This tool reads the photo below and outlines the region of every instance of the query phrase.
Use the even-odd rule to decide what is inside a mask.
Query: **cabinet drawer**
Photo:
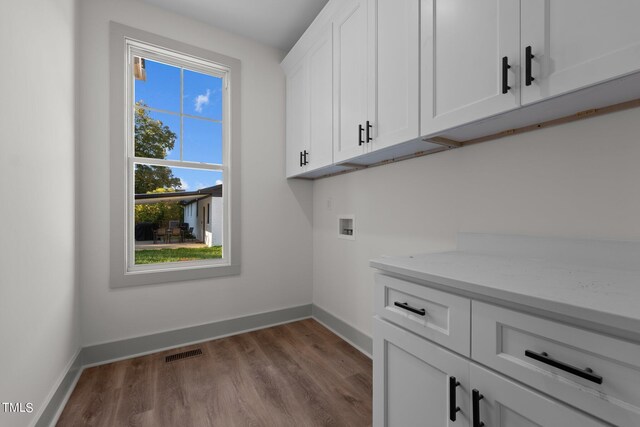
[[[553,321],[484,303],[473,301],[472,310],[473,335],[472,340],[472,359],[583,410],[617,426],[640,426],[640,345],[608,336],[602,335]]]
[[[604,427],[609,426],[577,409],[568,406],[554,399],[547,397],[503,376],[494,373],[471,362],[470,367],[470,383],[473,390],[477,390],[482,397],[478,402],[477,411],[477,420],[489,427]],[[475,401],[472,393],[472,406]]]
[[[440,291],[424,286],[376,273],[375,304],[375,313],[382,317],[415,333],[466,356],[470,356],[470,300],[466,298]]]

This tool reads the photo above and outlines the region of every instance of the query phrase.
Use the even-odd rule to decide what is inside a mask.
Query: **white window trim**
[[[110,21],[110,169],[111,173],[110,210],[111,217],[110,286],[114,288],[182,281],[240,274],[240,67],[239,60]],[[129,110],[129,103],[134,98],[128,63],[130,48],[139,52],[143,49],[145,58],[156,58],[165,63],[211,74],[213,70],[206,64],[213,63],[218,66],[228,92],[223,113],[229,117],[228,126],[223,126],[223,165],[204,164],[191,162],[192,166],[202,169],[223,171],[223,190],[224,204],[223,259],[143,265],[134,266],[133,261],[133,251],[134,237],[132,228],[133,161],[164,166],[188,166],[190,162],[130,157],[130,133],[133,117]],[[158,53],[168,50],[176,59],[174,65],[164,57],[158,58]]]

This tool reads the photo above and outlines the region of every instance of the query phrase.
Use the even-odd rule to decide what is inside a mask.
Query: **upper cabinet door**
[[[286,83],[286,139],[287,143],[286,152],[286,176],[289,177],[297,175],[305,171],[306,167],[303,163],[302,152],[309,147],[309,124],[308,120],[309,112],[308,81],[308,69],[306,60],[302,60],[287,76]]]
[[[369,26],[368,24],[369,61],[368,119],[370,123],[371,150],[379,149],[417,138],[419,134],[419,18],[419,0],[368,0]]]
[[[334,20],[334,158],[334,162],[340,162],[364,153],[365,142],[364,128],[366,124],[367,94],[367,57],[366,53],[367,39],[367,0],[348,0],[339,12]]]
[[[333,161],[333,59],[332,26],[328,25],[312,48],[308,53],[310,112],[309,118],[310,126],[308,165],[308,170],[330,165]]]
[[[520,18],[519,1],[509,0],[421,0],[421,49],[422,53],[421,64],[421,134],[425,135],[471,122],[516,108],[520,105],[519,84],[520,49],[519,30]]]
[[[640,2],[636,0],[619,0],[615,1],[593,0],[522,0],[522,51],[523,59],[522,74],[523,84],[522,103],[526,104],[581,88],[630,73],[640,70],[640,26],[637,21],[640,16]],[[526,49],[531,46],[531,75],[534,79],[528,87],[526,83]]]

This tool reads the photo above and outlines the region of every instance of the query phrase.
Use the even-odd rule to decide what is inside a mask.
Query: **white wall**
[[[368,265],[368,260],[381,254],[394,255],[450,250],[455,248],[456,233],[462,231],[630,240],[640,240],[640,108],[630,110],[494,141],[314,182],[314,269],[313,302],[370,336],[373,301],[373,270]],[[357,241],[337,239],[337,214],[355,214]]]
[[[210,223],[206,225],[207,234],[206,243],[210,246],[218,246],[223,244],[222,239],[222,231],[223,225],[222,221],[223,209],[223,199],[220,197],[212,197],[208,199],[207,203],[210,203]]]
[[[112,1],[84,0],[81,4],[81,48],[80,105],[81,109],[80,154],[81,165],[80,206],[80,279],[83,287],[81,308],[83,345],[89,345],[310,303],[312,295],[312,201],[311,184],[306,182],[289,182],[284,179],[284,76],[279,64],[284,55],[280,51],[145,4],[126,0]],[[115,290],[109,288],[109,103],[108,20],[117,22],[240,59],[242,63],[242,272],[240,276]]]
[[[0,406],[0,426],[24,426],[30,424],[42,409],[79,347],[76,275],[76,188],[75,51],[76,5],[74,0],[0,1],[0,51],[3,55],[0,70],[0,142],[2,146],[0,161],[2,243],[0,249],[0,402],[32,402],[35,410],[30,414],[7,415]]]

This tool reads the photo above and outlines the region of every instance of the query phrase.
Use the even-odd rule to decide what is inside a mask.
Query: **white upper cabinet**
[[[347,160],[369,152],[399,144],[419,137],[419,0],[348,0],[334,19],[335,97],[335,136],[334,161],[338,162]]]
[[[636,22],[640,12],[640,0],[605,1],[601,0],[330,0],[282,63],[287,76],[287,176],[315,177],[387,161],[459,146],[466,141],[564,117],[569,117],[585,110],[613,105],[640,97],[640,26]]]
[[[422,0],[421,9],[421,84],[422,110],[421,114],[422,136],[511,110],[519,106],[519,79],[520,55],[519,28],[519,1],[509,0]]]
[[[521,70],[523,83],[522,96],[522,105],[565,93],[640,70],[640,26],[637,21],[640,16],[640,2],[636,0],[605,1],[601,0],[522,0],[522,45],[523,65]],[[530,74],[533,80],[527,83],[527,60],[532,65]],[[533,58],[529,59],[526,51],[529,46]]]
[[[333,63],[332,26],[328,25],[308,54],[309,80],[309,121],[310,125],[309,146],[307,158],[307,169],[311,170],[330,165],[333,161]]]
[[[374,150],[398,144],[419,137],[419,104],[420,100],[419,85],[419,24],[419,0],[369,0],[368,39],[368,112],[365,126],[369,125],[370,149]]]
[[[610,2],[598,0],[421,0],[421,135],[431,135],[507,112],[514,109],[640,71],[640,26],[636,23],[640,12],[640,2],[629,0]],[[548,111],[556,111],[561,115],[574,113],[585,106],[578,104],[572,109],[572,100],[567,99],[563,105],[556,105]],[[614,104],[615,99],[604,101],[595,96],[592,107]],[[503,120],[506,127],[523,125],[517,117],[515,121]]]
[[[367,112],[367,0],[347,0],[334,18],[334,147],[334,162],[340,162],[364,153],[366,141],[365,129]]]
[[[307,62],[303,59],[288,73],[286,83],[286,137],[287,141],[286,156],[286,173],[287,177],[294,176],[306,170],[304,163],[304,150],[307,150],[309,146],[309,119],[308,72]]]
[[[300,56],[294,66],[287,65],[286,70],[287,75],[286,82],[286,130],[287,134],[286,165],[286,176],[290,177],[333,164],[333,98],[332,83],[333,61],[332,26],[329,24],[319,32],[317,37],[307,52]]]

